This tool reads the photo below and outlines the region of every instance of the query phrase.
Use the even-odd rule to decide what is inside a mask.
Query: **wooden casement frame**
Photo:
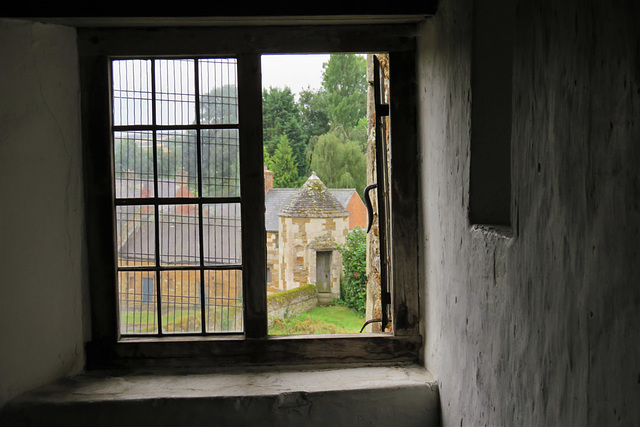
[[[87,241],[91,322],[91,339],[87,344],[87,368],[99,368],[159,366],[176,367],[215,366],[251,364],[308,365],[343,363],[393,363],[418,361],[421,349],[418,272],[417,179],[418,175],[415,100],[415,28],[413,24],[391,24],[387,25],[349,25],[318,27],[284,27],[133,29],[82,29],[78,31],[82,93]],[[184,56],[225,55],[236,58],[238,63],[243,254],[244,333],[237,335],[122,339],[117,334],[115,220],[114,216],[110,116],[110,96],[108,65],[111,57]],[[264,188],[263,179],[260,59],[262,53],[388,52],[390,59],[391,124],[390,133],[391,172],[390,183],[390,217],[387,222],[392,237],[391,256],[394,261],[390,273],[393,333],[310,336],[268,336],[266,317],[266,236],[264,230]]]

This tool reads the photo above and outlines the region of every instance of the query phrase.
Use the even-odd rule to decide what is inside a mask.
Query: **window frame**
[[[183,28],[87,28],[78,31],[82,95],[87,241],[91,327],[91,338],[86,347],[88,368],[159,366],[213,366],[247,364],[311,364],[415,362],[419,360],[421,347],[418,269],[418,188],[415,81],[415,24],[380,24],[373,25]],[[251,267],[243,269],[243,291],[245,298],[244,334],[237,336],[170,336],[121,339],[118,335],[115,238],[115,228],[111,146],[109,64],[111,57],[228,55],[238,60],[238,87],[240,124],[240,141],[241,183],[243,238],[256,243],[243,246],[242,260]],[[264,194],[262,150],[252,149],[253,144],[262,143],[262,107],[255,99],[261,99],[260,56],[264,54],[302,53],[389,52],[391,67],[390,88],[394,102],[389,106],[392,125],[390,129],[391,172],[390,205],[391,217],[387,222],[392,237],[391,257],[394,261],[390,272],[393,333],[308,336],[268,336],[266,321],[266,234],[264,230]]]
[[[116,191],[114,201],[116,209],[134,206],[151,208],[154,213],[151,223],[156,227],[153,233],[155,246],[152,254],[153,262],[146,264],[128,264],[119,262],[117,267],[118,273],[150,273],[157,279],[155,303],[156,307],[154,321],[157,331],[144,333],[130,333],[119,328],[122,339],[144,337],[187,336],[242,333],[234,330],[215,332],[207,332],[206,300],[207,286],[206,276],[213,271],[225,273],[243,271],[242,256],[234,262],[212,265],[205,262],[203,237],[206,229],[204,212],[209,205],[218,204],[236,205],[242,210],[240,188],[237,194],[202,196],[205,178],[202,168],[200,153],[198,156],[196,178],[197,195],[191,197],[162,195],[157,193],[160,185],[154,185],[153,193],[145,197],[128,194],[119,196]],[[154,90],[157,83],[155,73],[159,62],[174,61],[192,63],[195,81],[193,89],[195,114],[196,118],[195,123],[171,124],[157,123],[156,107],[151,108],[151,119],[149,123],[112,123],[112,134],[133,132],[148,133],[154,142],[164,132],[177,131],[193,131],[199,140],[209,131],[231,130],[239,131],[240,124],[235,121],[225,121],[221,123],[202,123],[200,119],[198,94],[201,98],[203,93],[195,93],[199,90],[198,75],[203,59],[205,64],[210,60],[219,61],[232,60],[234,75],[238,68],[234,58],[216,56],[207,58],[195,57],[169,57],[110,58],[110,70],[114,69],[114,63],[125,60],[148,62],[148,71],[154,81],[151,86],[149,103],[157,105],[159,93]],[[182,274],[197,273],[198,281],[199,330],[176,333],[163,330],[161,319],[163,308],[171,306],[170,302],[165,303],[162,291],[163,275]],[[192,262],[173,264],[161,261],[163,242],[159,230],[165,225],[159,210],[170,206],[196,206],[197,236],[193,236],[199,241],[199,252],[190,255],[197,259],[197,263]],[[159,161],[154,144],[152,167],[152,173],[160,182]],[[113,75],[111,79],[111,99],[115,99],[113,84]],[[120,283],[118,283],[119,293],[123,294]],[[198,154],[202,146],[199,141]],[[118,311],[122,316],[122,307]],[[118,301],[121,305],[122,295]],[[113,159],[116,158],[114,148]],[[115,138],[111,144],[115,145]]]

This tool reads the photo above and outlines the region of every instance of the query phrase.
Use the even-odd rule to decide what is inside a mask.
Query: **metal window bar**
[[[140,65],[146,60],[150,70],[137,75],[149,77],[149,91],[142,83],[139,88],[129,80],[132,72],[117,66],[118,80],[125,83],[119,87],[113,86],[114,107],[126,105],[132,93],[134,109],[131,120],[127,113],[128,108],[122,108],[113,118],[114,149],[118,136],[143,134],[152,140],[152,172],[146,167],[145,181],[152,181],[152,191],[147,187],[143,198],[139,193],[132,197],[124,167],[119,171],[126,184],[127,191],[116,191],[115,205],[117,211],[125,209],[136,212],[152,210],[153,214],[153,239],[147,231],[146,242],[140,237],[137,242],[139,251],[146,244],[147,253],[153,251],[153,262],[145,265],[141,262],[131,264],[118,262],[118,285],[120,317],[127,320],[121,323],[121,335],[162,335],[167,333],[196,334],[242,332],[242,304],[237,296],[242,288],[242,263],[238,254],[240,218],[239,176],[233,176],[232,162],[224,162],[234,150],[237,164],[238,139],[223,137],[220,152],[223,157],[221,169],[214,154],[213,194],[205,196],[203,154],[203,132],[238,132],[237,114],[228,113],[237,109],[237,95],[228,93],[211,101],[212,96],[202,96],[200,81],[205,82],[199,70],[199,59],[193,59],[193,90],[185,96],[175,82],[162,79],[163,91],[156,87],[158,76],[156,61],[172,73],[183,77],[184,67],[172,60],[136,59],[122,64],[137,66],[138,70],[145,69]],[[173,145],[178,146],[179,135],[196,131],[196,195],[166,194],[165,183],[161,188],[159,179],[172,169],[160,159],[163,151],[159,149],[162,137],[168,145],[172,140],[166,136],[175,131]],[[152,275],[155,286],[155,329],[135,323],[135,319],[149,318],[149,310],[145,311],[142,303],[144,290],[138,291],[136,282],[140,282],[143,274]],[[166,123],[171,114],[166,108],[172,100],[177,100],[177,105],[193,105],[194,123],[184,123],[185,111],[175,112],[172,119],[180,124]],[[237,83],[230,75],[234,74],[235,59],[221,60],[209,60],[218,70],[226,70],[227,76],[222,81]],[[221,107],[216,99],[223,99],[222,113],[214,111],[212,123],[203,123],[200,98],[208,100],[207,111]],[[179,209],[197,210],[197,235],[193,236],[191,230],[194,224],[182,221]],[[169,315],[182,320],[186,310],[185,328],[177,332],[175,322],[169,323]],[[226,231],[226,242],[221,243],[226,249],[217,248],[219,228]],[[174,227],[174,248],[162,246],[172,244],[166,239],[169,227]],[[151,120],[145,121],[143,112],[137,110],[149,107]],[[141,150],[138,161],[134,159],[134,169],[143,169],[137,164],[145,158]],[[181,160],[190,155],[183,146],[180,154]],[[124,276],[133,278],[133,288],[122,289],[130,283]],[[118,255],[132,255],[124,252],[119,240]],[[215,285],[221,280],[223,284],[220,296]],[[131,231],[125,227],[118,230],[118,236]],[[171,260],[172,249],[179,266],[174,265]],[[219,308],[227,315],[213,315]],[[198,307],[197,315],[191,312],[194,306]],[[223,174],[223,180],[216,180],[219,173]],[[197,247],[197,254],[190,251],[193,246]],[[173,166],[177,168],[178,159],[175,157]],[[211,222],[215,223],[211,239]],[[173,211],[173,215],[166,215],[166,210]],[[232,120],[224,121],[226,113]],[[129,324],[129,318],[133,318],[134,324]],[[207,165],[208,176],[212,168]],[[227,216],[215,216],[226,212]],[[188,183],[190,176],[182,184]]]

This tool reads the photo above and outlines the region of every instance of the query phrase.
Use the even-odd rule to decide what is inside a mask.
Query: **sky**
[[[275,87],[282,89],[287,85],[296,96],[303,90],[309,87],[313,90],[321,89],[322,81],[323,63],[329,61],[330,54],[306,54],[302,55],[262,55],[262,79],[264,88]],[[114,85],[125,90],[149,90],[143,83],[149,78],[148,64],[141,66],[144,61],[128,60],[114,62]],[[145,102],[146,98],[137,100],[124,98],[119,101],[114,101],[114,117],[115,123],[120,125],[144,122],[149,122],[149,111],[148,106]],[[163,110],[167,114],[174,114],[161,119],[162,124],[175,124],[177,114],[181,123],[191,123],[194,119],[193,105],[188,103],[181,103],[182,109],[178,108]],[[186,80],[194,71],[188,69],[187,62],[179,62],[172,66],[167,66],[166,74],[171,76],[180,71],[179,75]],[[173,78],[168,78],[157,84],[173,84]],[[180,83],[192,88],[192,82],[181,81]],[[213,79],[211,84],[218,84],[225,83]],[[121,117],[122,111],[127,113]],[[172,92],[179,89],[171,89]]]
[[[288,86],[295,95],[309,86],[314,90],[320,89],[322,82],[322,64],[330,59],[328,54],[307,54],[303,55],[262,55],[262,74],[263,88],[275,87],[282,88]]]

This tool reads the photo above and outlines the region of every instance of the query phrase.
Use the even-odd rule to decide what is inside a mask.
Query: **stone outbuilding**
[[[287,290],[311,283],[316,285],[320,302],[327,302],[340,296],[340,279],[342,268],[341,254],[337,249],[338,245],[344,244],[349,230],[349,213],[344,206],[316,175],[314,172],[305,183],[279,212],[278,219],[278,233],[267,236],[272,289]]]

